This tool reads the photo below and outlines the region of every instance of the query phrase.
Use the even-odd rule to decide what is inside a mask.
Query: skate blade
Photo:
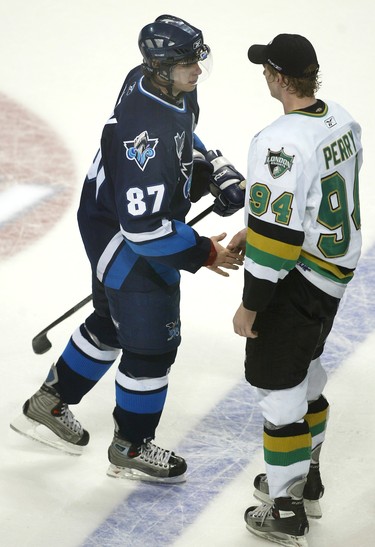
[[[248,531],[257,536],[267,540],[278,544],[287,547],[308,547],[308,543],[305,536],[294,536],[285,534],[271,533],[258,531],[247,524],[246,527]]]
[[[107,475],[114,478],[124,479],[131,480],[140,480],[146,482],[172,484],[176,484],[181,483],[186,481],[186,477],[185,474],[173,477],[154,477],[137,469],[131,468],[125,468],[110,464],[107,471]]]
[[[71,455],[81,455],[84,447],[70,443],[60,438],[47,427],[29,418],[23,414],[19,416],[10,423],[11,429],[26,437]]]
[[[310,500],[304,499],[304,505],[307,518],[318,519],[322,517],[322,512],[319,500]],[[272,504],[270,497],[266,494],[256,489],[253,494],[255,498],[263,503]]]

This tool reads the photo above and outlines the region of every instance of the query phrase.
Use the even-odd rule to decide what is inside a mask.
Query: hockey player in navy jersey
[[[284,546],[307,547],[308,518],[321,518],[320,499],[324,492],[320,471],[320,452],[324,441],[329,405],[323,393],[327,376],[320,360],[341,299],[349,282],[353,277],[361,253],[361,233],[359,191],[359,172],[362,162],[361,128],[349,113],[337,103],[316,98],[315,94],[320,86],[318,60],[313,46],[304,36],[281,33],[267,45],[252,45],[248,51],[249,61],[263,66],[263,73],[271,96],[282,103],[284,114],[252,138],[249,151],[245,216],[246,228],[235,236],[229,246],[246,249],[243,299],[233,319],[235,333],[246,338],[245,378],[252,385],[264,420],[263,436],[265,471],[254,478],[255,497],[265,503],[260,506],[250,506],[245,513],[246,526],[250,532]]]
[[[12,428],[30,437],[77,455],[89,441],[89,435],[72,413],[68,405],[78,403],[95,385],[119,356],[116,378],[115,434],[108,452],[110,464],[107,475],[173,483],[185,480],[186,461],[171,451],[160,448],[152,442],[162,413],[167,393],[169,371],[175,360],[180,340],[180,269],[195,273],[204,266],[223,276],[229,275],[221,268],[235,270],[243,263],[241,254],[229,251],[219,243],[225,236],[202,237],[184,221],[192,203],[210,192],[215,196],[214,211],[224,217],[243,207],[244,193],[240,186],[244,178],[219,152],[207,151],[194,132],[199,116],[196,88],[199,80],[210,71],[210,48],[204,44],[202,31],[175,16],[163,15],[141,30],[138,42],[144,62],[127,75],[113,112],[103,129],[100,146],[84,183],[78,214],[79,227],[92,270],[92,286],[94,311],[73,334],[65,350],[50,371],[42,386],[24,405],[22,415],[11,423]],[[48,436],[40,430],[47,426]]]

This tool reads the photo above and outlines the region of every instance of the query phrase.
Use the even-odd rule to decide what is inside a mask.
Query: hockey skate
[[[83,452],[83,447],[89,443],[89,434],[81,425],[70,410],[67,404],[62,402],[57,391],[50,385],[44,383],[38,391],[29,399],[23,404],[23,413],[10,423],[10,427],[17,432],[27,437],[68,453],[74,455],[79,455]]]
[[[149,441],[138,446],[133,444],[121,438],[116,431],[114,438],[108,450],[108,457],[110,464],[106,474],[111,477],[172,484],[186,481],[185,474],[187,467],[185,460],[172,452],[161,448]]]
[[[276,498],[272,504],[266,503],[260,506],[252,506],[247,509],[244,516],[247,529],[252,533],[269,541],[288,547],[309,547],[305,536],[309,529],[307,517],[305,512],[302,494],[305,482],[305,479],[294,482],[288,489],[289,497]]]
[[[319,445],[312,453],[312,460],[303,493],[304,503],[306,514],[308,518],[318,519],[322,517],[322,512],[319,500],[324,495],[324,487],[321,480],[318,460],[317,462],[313,457],[318,457],[317,451],[321,449]],[[263,473],[256,476],[254,480],[254,485],[255,489],[254,493],[254,497],[263,503],[272,504],[272,500],[269,496],[269,488],[266,474]]]

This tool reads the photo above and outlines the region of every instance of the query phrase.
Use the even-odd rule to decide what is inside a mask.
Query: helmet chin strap
[[[156,86],[160,89],[161,93],[165,95],[170,99],[176,102],[176,103],[180,101],[184,93],[182,91],[175,95],[173,93],[173,87],[174,81],[171,76],[171,72],[173,68],[173,65],[166,70],[163,71],[167,74],[165,77],[161,75],[160,69],[156,68],[153,72],[153,81]],[[166,89],[166,92],[162,91]]]
[[[168,101],[177,106],[180,106],[182,98],[183,98],[184,92],[181,92],[176,95],[173,95],[173,82],[163,78],[161,78],[156,69],[151,69],[147,65],[143,65],[143,69],[144,75],[147,81],[151,87],[150,91],[157,96],[165,100],[167,99]]]
[[[160,93],[160,97],[169,99],[171,101],[176,105],[180,104],[185,92],[181,91],[174,95],[173,91],[174,81],[172,77],[172,71],[175,66],[174,64],[168,65],[155,66],[153,67],[144,62],[142,66],[144,75],[149,79],[155,89],[156,88]]]

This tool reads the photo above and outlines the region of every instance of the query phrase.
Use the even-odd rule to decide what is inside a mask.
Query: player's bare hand
[[[227,248],[232,251],[240,253],[241,257],[245,255],[247,230],[245,227],[244,229],[240,231],[235,235],[234,235],[229,243],[228,242]]]
[[[227,277],[230,275],[221,268],[232,270],[238,270],[243,263],[243,257],[241,253],[236,250],[231,250],[222,246],[219,242],[225,238],[227,234],[223,233],[216,236],[212,236],[211,239],[215,247],[217,254],[216,258],[214,262],[211,266],[208,266],[208,269],[220,275]]]
[[[248,338],[257,338],[258,334],[257,332],[253,330],[253,326],[256,316],[256,312],[246,309],[241,302],[241,304],[238,309],[233,318],[233,322],[234,332],[240,336]]]

